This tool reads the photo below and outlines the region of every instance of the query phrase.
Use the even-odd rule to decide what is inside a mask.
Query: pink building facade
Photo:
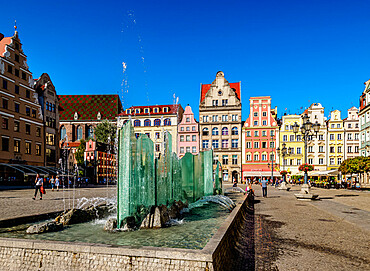
[[[273,168],[274,177],[280,176],[277,160],[276,146],[278,146],[278,135],[279,129],[277,121],[277,108],[271,110],[271,97],[267,96],[262,97],[250,97],[250,114],[242,129],[242,175],[243,181],[249,179],[264,177],[270,177]]]
[[[178,148],[177,152],[179,158],[183,157],[188,151],[194,155],[199,153],[199,123],[195,120],[194,115],[190,106],[188,105],[185,109],[181,122],[178,125],[178,145],[177,143]]]

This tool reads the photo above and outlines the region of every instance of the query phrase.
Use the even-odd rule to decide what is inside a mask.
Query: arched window
[[[219,133],[218,128],[213,128],[212,131],[212,135],[218,135]]]
[[[204,136],[208,136],[209,135],[209,131],[208,128],[204,128],[202,131],[202,135]]]
[[[94,136],[94,130],[93,126],[88,126],[87,129],[87,138],[93,138]]]
[[[134,123],[134,127],[141,126],[141,124],[140,120],[135,120]]]
[[[223,127],[222,130],[222,135],[228,135],[228,128],[227,127]]]
[[[230,134],[234,135],[238,135],[238,128],[237,127],[233,127],[232,129],[232,133]]]
[[[159,119],[155,119],[154,122],[154,126],[160,126],[161,124],[161,120]]]
[[[81,126],[78,126],[77,129],[77,140],[81,140],[82,139],[83,129]]]
[[[66,129],[63,125],[61,128],[60,135],[60,139],[63,140],[65,138],[66,134]]]
[[[151,126],[151,121],[149,119],[145,119],[147,120],[144,120],[144,126]]]
[[[171,124],[171,120],[168,118],[164,120],[164,126],[170,126]]]

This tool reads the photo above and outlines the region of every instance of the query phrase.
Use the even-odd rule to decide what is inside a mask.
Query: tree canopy
[[[84,154],[86,147],[86,141],[82,139],[80,141],[80,145],[78,146],[76,151],[75,154],[75,158],[77,162],[78,166],[83,166],[84,164]]]
[[[368,172],[370,171],[370,157],[366,157],[358,156],[360,157],[351,158],[344,160],[341,164],[339,168],[339,171],[343,174],[354,174]]]
[[[104,120],[96,126],[95,131],[96,141],[108,144],[108,140],[109,136],[110,138],[111,145],[114,141],[115,136],[116,138],[116,132],[117,128],[115,124],[113,124],[107,120]]]

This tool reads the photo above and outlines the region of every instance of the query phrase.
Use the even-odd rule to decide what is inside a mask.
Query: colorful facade
[[[296,134],[293,131],[293,126],[297,123],[301,128],[302,124],[302,119],[301,115],[284,115],[281,120],[279,139],[279,146],[280,152],[278,161],[279,161],[280,170],[286,170],[291,175],[303,175],[303,173],[298,169],[300,165],[304,163],[304,156],[305,154],[304,143],[302,140],[302,135],[300,131]],[[286,150],[286,154],[283,158],[282,151],[284,142]]]
[[[191,153],[195,155],[199,153],[199,123],[195,120],[194,115],[190,106],[188,104],[185,108],[182,119],[178,126],[178,144],[177,153],[179,158],[183,157],[187,152]]]
[[[250,97],[250,114],[247,120],[246,120],[242,129],[243,148],[242,153],[242,172],[243,180],[252,177],[271,176],[273,171],[275,176],[279,175],[279,168],[277,162],[277,157],[276,148],[279,136],[279,131],[276,117],[277,113],[277,109],[271,109],[271,97],[267,96],[263,97]]]
[[[364,83],[365,84],[365,88],[360,98],[359,121],[360,119],[360,154],[365,157],[370,156],[370,80],[369,80]]]
[[[327,170],[331,170],[338,169],[340,165],[344,159],[344,130],[343,121],[341,118],[341,113],[338,109],[331,112],[331,116],[327,123],[327,159],[328,163],[327,166]]]
[[[118,127],[122,127],[125,122],[130,120],[134,128],[135,134],[137,138],[141,134],[145,134],[154,142],[155,154],[157,158],[164,149],[164,141],[165,131],[168,131],[172,137],[172,150],[176,151],[178,147],[177,145],[178,139],[177,140],[178,135],[177,131],[178,129],[178,125],[182,119],[183,113],[184,111],[181,105],[177,104],[173,104],[171,105],[138,106],[130,107],[120,114],[117,124]]]
[[[226,80],[222,71],[216,73],[216,79],[210,84],[202,84],[201,87],[199,111],[200,143],[200,151],[213,149],[214,153],[214,159],[222,163],[222,176],[224,181],[235,181],[240,182],[241,178],[241,119],[242,115],[241,108],[241,86],[240,82],[236,83],[230,83]]]
[[[344,159],[353,158],[359,156],[360,154],[359,150],[360,146],[360,139],[359,122],[358,109],[355,107],[351,107],[353,108],[348,109],[348,116],[344,121],[344,129],[345,133],[344,138]]]

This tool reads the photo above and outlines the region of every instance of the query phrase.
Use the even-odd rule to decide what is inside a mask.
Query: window
[[[264,111],[263,113],[263,117],[266,117],[267,116],[267,112]]]
[[[324,135],[322,134],[319,135],[319,140],[324,140]]]
[[[214,106],[218,106],[218,100],[212,100],[212,105]]]
[[[247,137],[250,137],[251,136],[251,132],[249,131],[247,131],[246,134]]]
[[[297,154],[301,154],[302,152],[301,151],[301,147],[297,147]]]
[[[36,144],[36,154],[37,156],[41,156],[41,145],[40,144]]]
[[[263,158],[260,160],[264,161],[267,161],[267,155],[266,154],[262,154],[261,158]]]
[[[218,120],[218,115],[213,115],[212,117],[212,121],[215,122],[219,121]]]
[[[228,148],[228,140],[227,139],[223,139],[222,142],[222,148]]]
[[[254,117],[258,117],[258,113],[256,112],[254,112]]]
[[[94,136],[94,127],[92,126],[88,126],[87,129],[87,138],[93,138]]]
[[[312,146],[308,146],[308,152],[311,153],[313,152],[313,147]]]
[[[161,123],[160,119],[155,119],[154,122],[154,126],[160,126],[161,124]]]
[[[202,143],[202,148],[204,149],[208,149],[209,147],[209,140],[203,140]]]
[[[144,111],[144,113],[149,113],[150,112],[149,108],[145,108]]]
[[[218,128],[214,128],[213,127],[212,132],[213,137],[214,135],[218,135]]]
[[[19,113],[20,105],[19,103],[15,102],[14,105],[14,111],[17,113]]]
[[[222,115],[222,121],[224,122],[228,121],[228,115]]]
[[[208,122],[208,116],[203,116],[203,122]]]
[[[222,130],[222,135],[228,135],[228,128],[227,127],[223,127]]]
[[[222,106],[227,106],[228,104],[228,99],[223,99],[222,102]]]
[[[184,153],[184,147],[180,147],[180,153]]]
[[[22,72],[22,78],[23,80],[27,80],[27,77],[25,72]]]
[[[330,147],[330,153],[334,153],[335,151],[334,152],[334,147]],[[320,147],[321,147],[321,146],[320,145]]]
[[[9,126],[9,122],[8,124],[9,120],[8,119],[3,117],[2,124],[2,128],[7,130]]]
[[[330,165],[334,165],[334,158],[330,158]]]
[[[258,121],[254,121],[254,126],[258,126]]]
[[[267,136],[266,131],[262,131],[262,136]]]
[[[186,131],[190,131],[190,127],[186,127]]]
[[[153,111],[155,113],[159,113],[159,108],[154,108]]]
[[[82,136],[83,132],[83,128],[80,126],[78,126],[77,129],[77,140],[81,140],[83,137]]]
[[[342,140],[342,134],[338,134],[337,136],[337,140]]]
[[[15,67],[15,74],[14,72],[15,76],[19,77],[19,69],[16,69]]]
[[[290,165],[293,165],[294,163],[294,159],[290,159]]]
[[[155,139],[159,139],[160,137],[160,133],[159,132],[155,132]]]
[[[228,156],[227,155],[223,155],[222,158],[222,164],[227,165],[228,163]]]
[[[270,136],[273,137],[275,135],[274,130],[270,130]]]
[[[238,115],[232,115],[232,121],[238,121]]]
[[[145,133],[145,136],[146,134],[149,139],[150,137],[150,133]]]
[[[20,122],[15,120],[14,121],[14,130],[15,132],[19,132],[20,130]]]
[[[310,158],[308,159],[308,163],[312,165],[313,164],[313,160],[314,159]]]
[[[283,141],[286,142],[287,140],[287,135],[283,135]]]
[[[35,118],[36,118],[36,110],[34,109],[32,109],[32,117]]]
[[[355,146],[355,153],[359,153],[359,147],[357,146]]]
[[[267,142],[262,142],[261,147],[261,148],[265,148],[263,149],[267,148]]]
[[[195,142],[196,140],[196,135],[192,135],[192,141]]]
[[[232,163],[233,165],[237,165],[238,163],[238,159],[237,155],[232,155]]]
[[[196,127],[194,126],[192,126],[192,131],[196,131]]]
[[[249,154],[246,155],[246,160],[249,161],[251,161],[251,155]]]
[[[270,141],[270,148],[274,148],[275,146],[274,142],[275,143],[276,142]]]
[[[202,135],[204,136],[208,136],[209,135],[209,131],[208,128],[204,128],[202,131]]]
[[[126,114],[131,114],[131,109],[126,109]]]
[[[217,140],[212,140],[212,144],[213,148],[217,149],[218,147],[219,149],[219,141]]]
[[[2,137],[2,151],[9,151],[9,138],[7,137]]]
[[[337,163],[339,166],[342,162],[342,158],[338,157],[340,158],[337,158]]]
[[[36,136],[39,137],[41,136],[41,128],[40,127],[36,127]],[[54,136],[54,135],[53,134],[53,136]],[[53,143],[53,145],[54,145],[54,144]]]
[[[254,161],[259,161],[259,154],[255,153],[257,154],[254,154]]]
[[[254,131],[254,135],[255,137],[259,136],[259,131]]]
[[[293,148],[295,147],[291,147],[290,150],[289,154],[290,152],[290,154],[294,154],[295,149]]]
[[[189,153],[190,153],[190,147],[186,147],[186,152]]]
[[[8,99],[3,98],[2,101],[2,106],[4,109],[8,109]]]
[[[164,126],[170,126],[171,124],[171,120],[168,118],[164,120]]]
[[[324,152],[324,147],[323,146],[319,146],[319,152]]]
[[[26,91],[26,98],[30,98],[30,92],[27,88]]]
[[[14,152],[16,153],[20,153],[20,141],[18,140],[14,140]]]
[[[194,145],[192,148],[192,153],[196,153],[196,147]]]
[[[238,139],[232,139],[232,143],[231,147],[234,148],[238,148]]]
[[[348,153],[352,153],[352,146],[348,146]]]
[[[7,89],[7,82],[4,78],[3,81],[3,89]]]
[[[355,140],[358,140],[359,138],[359,134],[357,133],[355,133]]]
[[[341,128],[341,125],[339,124],[337,124],[337,128]]]
[[[140,135],[140,133],[135,133],[135,137],[138,138]]]
[[[184,131],[184,127],[182,127],[181,126],[180,131]]]
[[[330,140],[334,140],[334,134],[330,134]]]
[[[263,126],[266,126],[267,125],[267,121],[265,120],[263,120],[262,123]]]
[[[246,143],[246,148],[251,148],[251,142],[249,141],[247,142]]]
[[[17,85],[15,85],[15,93],[18,94],[19,94],[19,86]]]
[[[259,142],[255,141],[257,142],[254,142],[254,147],[255,149],[259,148]]]
[[[297,159],[297,165],[301,165],[301,159]]]
[[[331,124],[331,128],[335,128],[335,124]]]
[[[26,115],[29,116],[30,116],[30,108],[28,107],[26,107]]]
[[[28,136],[31,132],[31,125],[27,124],[25,124],[25,129],[26,127],[25,131],[26,129],[26,134],[28,134]]]
[[[155,149],[158,153],[160,150],[160,144],[156,144],[155,147]]]
[[[338,149],[338,153],[342,153],[342,147],[339,146]]]
[[[184,142],[184,135],[181,135],[180,138],[180,142]]]
[[[134,123],[134,127],[138,127],[142,125],[141,124],[140,120],[135,120]]]
[[[66,136],[66,129],[63,125],[61,128],[61,133],[60,131],[61,134],[60,140],[61,138],[61,140],[65,138]]]
[[[296,137],[294,135],[290,135],[290,140],[291,142],[294,141],[294,137]]]
[[[135,109],[135,114],[139,114],[140,113],[140,109]]]
[[[322,165],[323,165],[323,158],[319,158],[319,164]]]
[[[31,154],[31,143],[29,142],[25,142],[25,153],[27,154]]]
[[[151,121],[149,119],[145,119],[147,120],[144,120],[144,126],[151,126]]]
[[[186,141],[189,142],[190,142],[190,135],[186,135]]]

